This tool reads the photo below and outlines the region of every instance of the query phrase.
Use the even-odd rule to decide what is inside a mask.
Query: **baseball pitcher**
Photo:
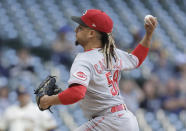
[[[80,45],[84,48],[84,52],[77,55],[75,59],[71,68],[69,82],[69,88],[57,94],[53,95],[48,95],[46,93],[39,95],[38,104],[40,109],[44,110],[49,108],[50,106],[59,104],[66,105],[73,104],[79,102],[82,109],[85,115],[89,120],[81,126],[75,131],[139,131],[138,123],[135,116],[128,110],[126,105],[121,96],[118,85],[119,85],[119,81],[122,71],[131,70],[136,68],[140,66],[146,57],[148,53],[153,32],[155,29],[157,24],[157,20],[155,17],[151,16],[145,19],[144,28],[145,26],[146,33],[142,40],[132,52],[133,53],[128,53],[117,48],[116,48],[114,40],[112,36],[113,22],[111,18],[104,12],[100,10],[94,9],[90,9],[85,12],[81,17],[73,16],[71,19],[79,24],[75,30],[76,34],[76,45]]]

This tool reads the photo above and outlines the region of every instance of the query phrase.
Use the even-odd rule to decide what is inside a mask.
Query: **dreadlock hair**
[[[111,33],[100,32],[101,36],[102,47],[103,51],[104,58],[106,65],[107,69],[111,70],[112,68],[112,57],[113,57],[116,63],[117,57],[115,51],[115,42],[113,37]]]

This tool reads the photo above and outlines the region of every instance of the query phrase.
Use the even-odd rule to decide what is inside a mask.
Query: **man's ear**
[[[96,36],[96,32],[94,30],[90,30],[88,33],[88,38],[92,38]]]

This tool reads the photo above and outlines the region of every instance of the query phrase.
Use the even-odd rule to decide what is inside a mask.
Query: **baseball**
[[[150,15],[146,15],[144,19],[144,21],[147,25],[148,22],[147,22],[150,18],[154,18],[154,16]]]

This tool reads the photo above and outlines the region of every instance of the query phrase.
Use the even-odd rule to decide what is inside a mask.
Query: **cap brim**
[[[71,19],[75,22],[83,26],[87,26],[81,19],[81,17],[73,16],[71,16]]]

